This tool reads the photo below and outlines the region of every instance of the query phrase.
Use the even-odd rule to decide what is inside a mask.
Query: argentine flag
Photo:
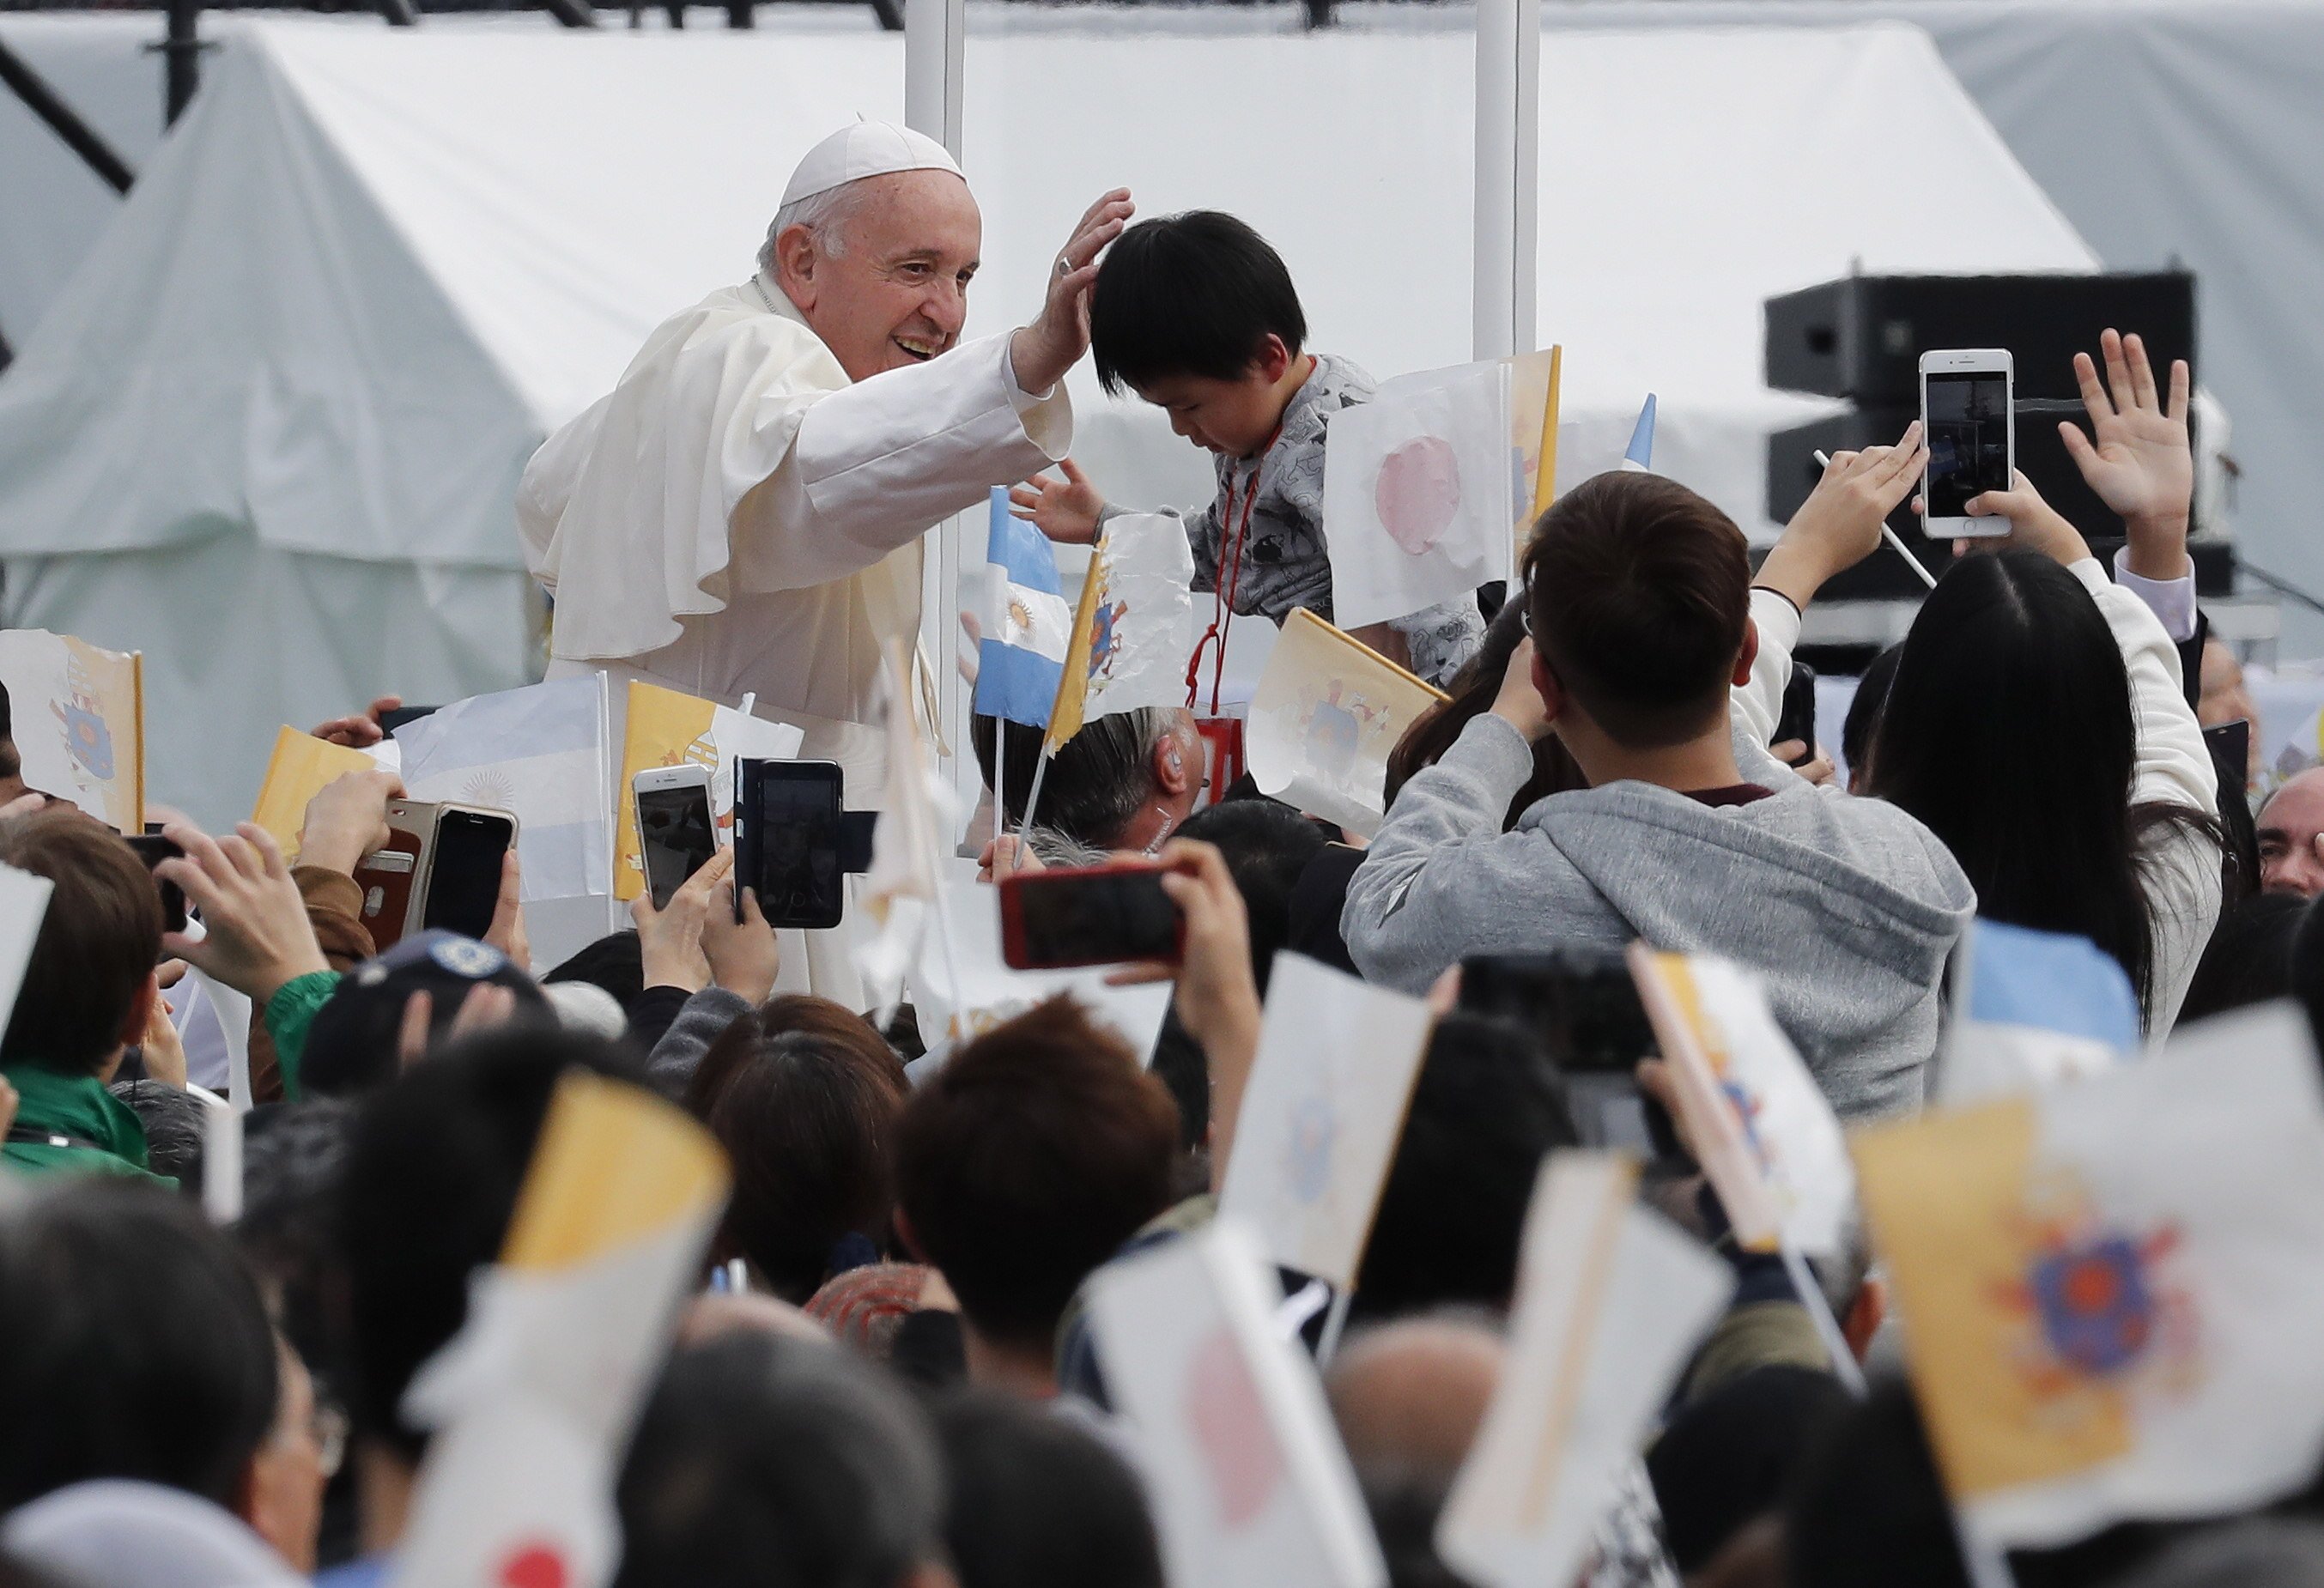
[[[1633,472],[1652,472],[1654,446],[1657,411],[1656,395],[1650,392],[1646,398],[1620,467]]]
[[[1073,627],[1073,611],[1064,599],[1050,543],[1035,526],[1010,514],[1007,489],[995,486],[991,494],[983,625],[973,708],[978,713],[1045,729],[1057,692]]]
[[[1955,960],[1953,1004],[1938,1074],[1938,1100],[1950,1107],[2007,1094],[2033,1091],[2103,1072],[2136,1054],[2144,1044],[2140,1004],[2126,974],[2116,960],[2085,937],[2042,931],[1979,918],[1974,921]]]

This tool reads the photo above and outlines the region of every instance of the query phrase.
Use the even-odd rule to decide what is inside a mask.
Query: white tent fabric
[[[607,388],[655,321],[742,274],[797,154],[851,114],[898,115],[902,59],[895,39],[840,34],[596,34],[267,21],[226,25],[202,94],[0,383],[0,553],[11,558],[10,619],[146,648],[156,794],[213,821],[244,810],[273,726],[332,716],[383,687],[429,699],[517,682],[529,664],[526,593],[509,505],[517,472],[539,437]],[[2084,269],[2092,255],[2002,145],[1914,28],[1574,34],[1545,50],[1541,328],[1567,344],[1567,477],[1612,463],[1646,389],[1662,394],[1658,464],[1758,525],[1765,431],[1818,409],[1759,384],[1759,300],[1848,269]],[[1094,35],[1064,29],[971,39],[966,164],[985,208],[987,250],[970,329],[1000,329],[1037,303],[1055,247],[1090,196],[1126,181],[1149,213],[1207,204],[1243,213],[1282,247],[1307,298],[1314,342],[1388,375],[1468,354],[1470,40],[1451,31],[1217,37],[1126,32],[1110,20]],[[1207,467],[1150,410],[1103,403],[1082,372],[1083,457],[1121,502],[1187,503],[1208,493]],[[1862,151],[1894,143],[1949,150],[1951,180],[1941,197],[1902,166],[1866,173]],[[1194,84],[1233,115],[1168,115]],[[1862,172],[1840,203],[1830,172]]]

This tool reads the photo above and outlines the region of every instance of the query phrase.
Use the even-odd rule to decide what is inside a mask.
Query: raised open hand
[[[1022,390],[1032,394],[1047,392],[1086,351],[1089,340],[1088,298],[1095,279],[1099,254],[1124,229],[1135,209],[1127,189],[1117,189],[1098,198],[1084,213],[1050,272],[1045,303],[1035,321],[1015,332],[1010,346],[1015,378]]]
[[[2102,386],[2095,364],[2088,354],[2076,354],[2074,363],[2081,395],[2096,437],[2095,443],[2069,420],[2060,423],[2061,438],[2087,482],[2107,505],[2125,518],[2185,523],[2191,501],[2193,466],[2187,418],[2190,372],[2183,359],[2172,362],[2167,401],[2159,392],[2142,338],[2107,329],[2100,339],[2107,377]]]
[[[1069,457],[1058,463],[1065,478],[1062,482],[1041,475],[1011,489],[1010,495],[1012,516],[1033,522],[1050,541],[1065,544],[1091,544],[1096,540],[1104,503],[1102,494]]]

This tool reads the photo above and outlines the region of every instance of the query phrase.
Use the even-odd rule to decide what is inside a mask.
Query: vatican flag
[[[1385,817],[1386,757],[1421,713],[1448,697],[1305,609],[1292,610],[1252,696],[1247,734],[1249,765],[1260,791],[1369,837]]]
[[[322,789],[344,775],[378,770],[382,763],[367,752],[318,738],[285,725],[280,728],[252,817],[253,823],[268,832],[293,864],[298,859],[307,806]]]
[[[1902,1315],[1910,1371],[1949,1491],[1973,1534],[2007,1547],[2059,1546],[2122,1519],[2195,1518],[2244,1510],[2309,1482],[2324,1451],[2324,1091],[2304,1017],[2282,1002],[2189,1027],[2157,1057],[2093,1077],[1861,1132],[1852,1140],[1868,1218]]]
[[[1044,752],[1052,755],[1090,719],[1139,708],[1184,706],[1187,691],[1185,664],[1193,642],[1192,557],[1182,521],[1165,514],[1121,514],[1107,522],[1102,540],[1093,549],[1044,742]]]
[[[713,820],[722,842],[731,844],[740,760],[790,760],[799,755],[804,731],[793,725],[769,720],[687,694],[633,680],[628,686],[622,775],[613,793],[615,839],[614,897],[627,902],[646,890],[632,785],[639,771],[692,763],[708,770]]]
[[[636,1087],[573,1070],[558,1085],[497,1265],[474,1281],[466,1326],[418,1375],[403,1406],[408,1417],[435,1430],[391,1580],[393,1588],[509,1588],[512,1584],[603,1588],[621,1560],[613,1485],[636,1414],[663,1359],[675,1312],[696,1279],[705,1247],[728,1193],[728,1168],[715,1140],[681,1111]]]

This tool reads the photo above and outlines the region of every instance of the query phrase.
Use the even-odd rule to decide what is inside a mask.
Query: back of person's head
[[[496,1261],[556,1085],[572,1068],[636,1080],[634,1061],[605,1041],[542,1027],[516,1025],[457,1042],[412,1067],[367,1104],[356,1122],[342,1182],[337,1243],[346,1263],[350,1411],[362,1436],[413,1461],[427,1443],[401,1417],[402,1398],[414,1372],[457,1333],[466,1319],[470,1274]]]
[[[1165,1577],[1157,1538],[1139,1480],[1116,1454],[1081,1425],[1010,1396],[971,1390],[943,1398],[933,1408],[947,1475],[945,1538],[961,1588],[1163,1588]]]
[[[1047,1351],[1064,1311],[1081,1281],[1168,1204],[1179,1125],[1171,1098],[1122,1039],[1068,997],[1059,996],[967,1043],[914,1094],[897,1124],[897,1197],[913,1244],[947,1279],[969,1325],[998,1343]]]
[[[1166,377],[1188,375],[1220,381],[1239,380],[1259,358],[1271,334],[1294,355],[1303,350],[1307,327],[1296,291],[1283,260],[1254,229],[1235,217],[1216,211],[1197,210],[1139,222],[1127,229],[1108,249],[1094,284],[1089,309],[1093,366],[1107,393],[1146,387]]]
[[[1779,1508],[1802,1461],[1847,1416],[1853,1400],[1831,1374],[1776,1363],[1748,1371],[1686,1406],[1671,1420],[1645,1459],[1663,1517],[1665,1538],[1682,1575],[1702,1570],[1748,1525]]]
[[[329,1301],[344,1273],[339,1243],[342,1184],[355,1119],[355,1106],[341,1100],[319,1099],[262,1107],[244,1116],[243,1213],[230,1232],[237,1248],[259,1282],[281,1332],[315,1374],[323,1391],[336,1402],[346,1375],[346,1342],[344,1323]]]
[[[273,1420],[279,1390],[275,1337],[258,1291],[230,1247],[190,1203],[143,1183],[61,1176],[50,1179],[0,1217],[0,1400],[10,1433],[0,1440],[0,1513],[71,1483],[97,1478],[133,1478],[161,1483],[231,1508]]]
[[[1074,841],[1103,849],[1119,847],[1123,831],[1158,795],[1155,768],[1156,755],[1200,756],[1199,748],[1183,743],[1185,712],[1161,707],[1148,707],[1094,717],[1056,751],[1041,782],[1038,826]],[[1005,743],[1005,816],[1011,830],[1021,825],[1040,759],[1043,730],[979,715],[972,719],[971,739],[987,788],[993,786],[995,752]]]
[[[374,1092],[394,1081],[404,1066],[401,1046],[406,1011],[414,993],[426,992],[430,1000],[427,1048],[448,1040],[467,996],[482,984],[505,988],[514,998],[516,1020],[552,1028],[557,1019],[538,983],[498,947],[447,931],[435,928],[403,939],[347,974],[313,1018],[301,1069],[301,1085],[309,1096],[357,1097]]]
[[[1726,513],[1693,491],[1660,475],[1619,470],[1593,476],[1564,494],[1543,515],[1526,553],[1524,597],[1539,657],[1570,697],[1609,739],[1628,749],[1662,748],[1688,741],[1725,722],[1729,688],[1748,633],[1750,573],[1744,535]]]
[[[1525,637],[1526,601],[1520,596],[1506,603],[1487,627],[1480,651],[1458,670],[1447,687],[1448,700],[1429,706],[1412,723],[1388,756],[1384,794],[1390,806],[1409,778],[1440,760],[1471,722],[1489,710],[1503,681],[1511,657]],[[1534,802],[1549,795],[1585,788],[1589,782],[1562,743],[1552,734],[1534,743],[1534,771],[1510,801],[1502,825],[1506,830]]]
[[[1848,769],[1850,792],[1862,792],[1868,785],[1872,752],[1879,723],[1904,650],[1901,642],[1880,651],[1865,666],[1842,722],[1841,755]]]
[[[113,1082],[108,1090],[136,1114],[145,1135],[150,1172],[179,1181],[181,1190],[198,1191],[202,1176],[204,1131],[209,1104],[182,1088],[145,1078]]]
[[[1899,1378],[1876,1381],[1868,1398],[1849,1410],[1804,1459],[1786,1508],[1786,1549],[1794,1588],[1966,1588],[1967,1580],[1950,1510],[1911,1389]]]
[[[1322,829],[1288,806],[1268,798],[1227,800],[1194,813],[1174,836],[1210,843],[1221,850],[1246,909],[1253,974],[1262,995],[1268,986],[1273,960],[1290,935],[1291,895],[1307,864],[1328,842]]]
[[[2089,937],[2122,965],[2143,996],[2150,990],[2153,940],[2139,873],[2136,836],[2151,813],[2131,808],[2136,732],[2127,672],[2105,618],[2089,592],[2056,560],[2027,549],[1960,559],[1925,599],[1908,632],[1873,743],[1868,791],[1912,813],[1948,846],[1976,890],[1980,914],[2009,923]]]
[[[775,1294],[796,1305],[806,1302],[833,1270],[834,1246],[852,1233],[880,1246],[887,1240],[892,1201],[889,1160],[890,1138],[908,1091],[900,1062],[879,1034],[860,1016],[825,998],[786,994],[733,1022],[710,1048],[689,1083],[687,1103],[727,1149],[735,1183],[714,1255],[746,1258]]]
[[[2218,921],[2190,981],[2178,1017],[2182,1023],[2289,995],[2292,990],[2293,946],[2309,913],[2308,901],[2291,895],[2261,893],[2228,906]]]
[[[0,824],[0,862],[48,879],[54,884],[0,1048],[0,1065],[32,1063],[69,1074],[97,1074],[121,1046],[136,1039],[135,1022],[159,956],[163,926],[158,891],[140,858],[117,835],[72,807],[58,806]]]
[[[608,992],[624,1011],[645,988],[641,940],[636,929],[627,929],[611,934],[586,946],[540,978],[544,986],[578,982],[595,986]]]
[[[613,1588],[899,1588],[936,1555],[943,1501],[943,1475],[927,1420],[897,1384],[834,1345],[743,1331],[680,1352],[668,1364],[636,1430],[617,1490],[625,1554]]]
[[[1500,1380],[1507,1355],[1501,1334],[1489,1315],[1448,1311],[1399,1319],[1355,1332],[1331,1363],[1324,1383],[1333,1417],[1351,1461],[1366,1480],[1393,1486],[1408,1482],[1448,1491],[1471,1450]]]
[[[1362,1316],[1388,1316],[1453,1302],[1506,1307],[1514,1288],[1521,1230],[1542,1159],[1550,1149],[1575,1144],[1562,1084],[1533,1039],[1513,1026],[1458,1011],[1440,1020],[1431,1037],[1358,1276],[1352,1306]]]

